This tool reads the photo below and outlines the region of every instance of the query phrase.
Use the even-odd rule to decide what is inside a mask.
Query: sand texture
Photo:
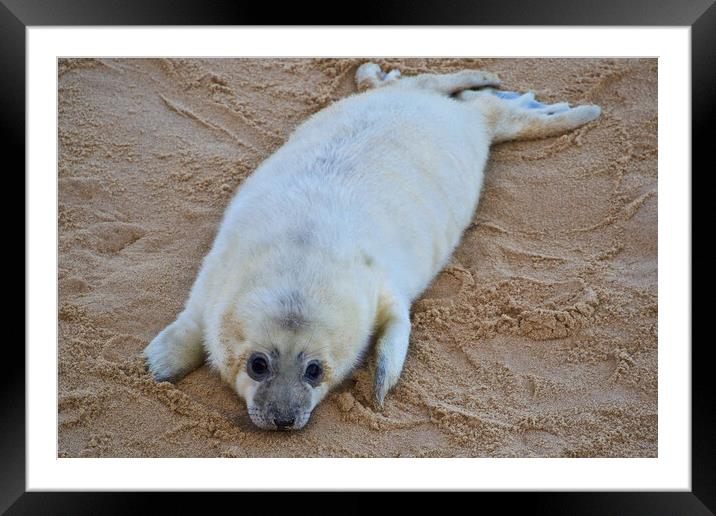
[[[383,67],[399,67],[404,75],[481,68],[498,73],[506,90],[535,91],[540,101],[600,104],[603,117],[569,134],[544,140],[501,144],[493,148],[479,207],[449,265],[413,307],[411,344],[401,380],[380,413],[371,405],[371,383],[366,369],[360,369],[316,409],[305,430],[289,433],[264,432],[252,426],[243,401],[206,365],[175,384],[154,382],[145,371],[138,352],[180,312],[201,261],[212,242],[223,212],[237,186],[309,115],[354,91],[353,74],[362,60],[63,59],[59,63],[59,205],[59,346],[58,453],[60,457],[434,456],[649,457],[657,456],[657,63],[655,59],[379,59]]]

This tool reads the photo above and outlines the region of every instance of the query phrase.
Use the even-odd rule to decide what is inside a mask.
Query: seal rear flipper
[[[471,88],[498,87],[501,80],[494,74],[481,70],[466,70],[445,74],[435,74],[427,73],[402,78],[399,70],[394,69],[389,72],[383,72],[380,66],[376,63],[368,62],[359,67],[355,76],[356,85],[362,90],[370,88],[376,88],[388,85],[395,85],[401,88],[412,88],[430,90],[446,95],[452,95],[459,91]]]
[[[597,105],[580,105],[572,107],[566,102],[547,104],[537,101],[533,92],[521,93],[488,88],[478,91],[468,90],[459,93],[456,98],[478,108],[484,117],[493,143],[507,141],[543,138],[562,134],[581,126],[599,117],[602,111]]]

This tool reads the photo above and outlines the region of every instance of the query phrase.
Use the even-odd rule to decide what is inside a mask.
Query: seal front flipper
[[[201,330],[199,325],[186,310],[172,323],[156,336],[142,352],[146,362],[147,368],[156,381],[174,381],[178,380],[201,365],[205,358],[201,338]]]
[[[378,337],[376,343],[374,363],[374,382],[373,399],[377,407],[382,408],[386,394],[398,382],[407,352],[411,327],[409,312],[409,303],[401,299],[389,290],[385,290],[380,297],[376,322],[378,330]]]

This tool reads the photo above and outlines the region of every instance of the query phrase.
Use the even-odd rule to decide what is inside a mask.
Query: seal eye
[[[318,362],[314,361],[309,363],[304,374],[304,376],[307,382],[314,385],[319,381],[322,375],[322,369]]]
[[[267,357],[261,353],[255,353],[251,355],[247,364],[247,372],[251,378],[257,381],[261,381],[268,375],[269,369],[269,365]]]

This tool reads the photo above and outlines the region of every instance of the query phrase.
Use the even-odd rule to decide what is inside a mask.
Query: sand
[[[355,91],[352,74],[363,60],[87,59],[59,61],[59,343],[58,456],[63,457],[238,457],[265,456],[420,457],[653,457],[657,455],[657,68],[656,59],[379,59],[381,65],[400,68],[405,75],[483,67],[500,75],[507,90],[534,90],[541,101],[600,104],[602,118],[570,134],[545,140],[503,144],[493,147],[481,203],[451,262],[413,307],[411,344],[401,379],[380,413],[370,404],[371,380],[363,367],[318,406],[305,430],[289,433],[264,432],[252,426],[243,401],[206,365],[175,384],[154,382],[145,371],[138,352],[179,313],[202,259],[212,243],[222,213],[237,186],[313,112]]]

